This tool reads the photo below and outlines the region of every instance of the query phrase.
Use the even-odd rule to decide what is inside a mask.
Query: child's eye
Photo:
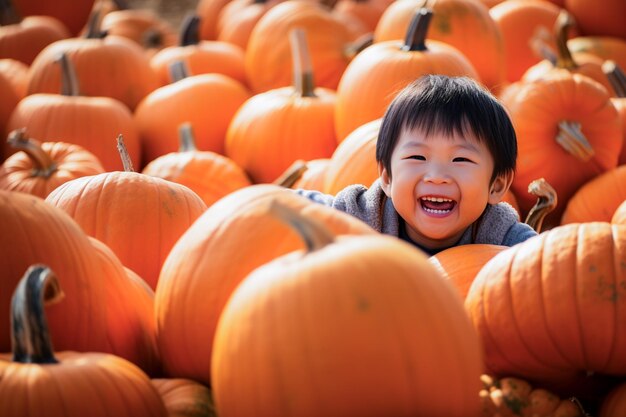
[[[457,157],[453,159],[453,162],[473,162],[473,161],[467,158],[463,157]]]
[[[426,160],[425,156],[421,155],[412,155],[407,158],[408,159],[412,159],[424,161]]]

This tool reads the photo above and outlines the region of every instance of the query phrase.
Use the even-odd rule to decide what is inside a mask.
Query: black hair
[[[486,144],[494,160],[494,171],[492,175],[492,181],[501,174],[515,171],[517,152],[517,143],[515,131],[506,109],[487,89],[469,77],[453,77],[441,75],[425,75],[415,80],[399,92],[388,107],[382,120],[376,147],[376,161],[382,163],[391,179],[391,157],[401,133],[405,130],[419,129],[428,135],[435,133],[442,133],[446,135],[472,133],[480,141]]]

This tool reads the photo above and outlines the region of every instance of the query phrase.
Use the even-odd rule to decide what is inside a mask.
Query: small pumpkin
[[[217,417],[211,391],[207,386],[196,381],[184,378],[154,378],[150,380],[159,393],[163,401],[168,412],[168,417]]]
[[[0,358],[0,377],[3,389],[0,398],[0,415],[7,417],[57,416],[74,417],[89,415],[101,417],[113,415],[122,417],[141,416],[166,417],[167,413],[162,400],[146,374],[130,362],[113,355],[100,353],[54,352],[44,310],[45,305],[57,302],[64,296],[59,282],[50,268],[44,265],[34,265],[27,270],[15,290],[11,304],[12,344],[12,359]]]
[[[624,415],[626,412],[626,383],[623,383],[611,390],[605,398],[602,403],[600,409],[598,413],[598,417],[618,417]]]
[[[626,27],[624,24],[624,16],[626,16],[626,3],[621,0],[604,0],[601,5],[584,0],[564,0],[564,6],[569,12],[573,14],[580,27],[580,31],[585,35],[598,36],[611,36],[623,39],[626,39]]]
[[[103,173],[104,169],[95,155],[78,145],[62,142],[47,142],[41,143],[35,139],[28,137],[25,129],[18,129],[9,134],[8,143],[14,148],[21,151],[10,156],[0,167],[0,188],[8,190],[25,192],[44,198],[53,190],[63,183],[75,178]]]

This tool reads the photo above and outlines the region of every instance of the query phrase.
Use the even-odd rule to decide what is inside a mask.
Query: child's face
[[[391,163],[392,179],[380,163],[379,169],[384,191],[391,198],[396,209],[406,223],[406,232],[413,241],[428,248],[441,248],[453,245],[473,222],[478,219],[488,203],[495,204],[499,202],[510,185],[511,180],[510,176],[501,176],[490,182],[494,167],[493,157],[485,144],[480,142],[474,136],[466,137],[455,134],[448,136],[441,133],[436,133],[426,137],[419,129],[402,131],[392,155]]]

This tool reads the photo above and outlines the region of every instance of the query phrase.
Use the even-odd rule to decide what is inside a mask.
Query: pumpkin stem
[[[543,178],[540,178],[531,182],[528,187],[528,191],[529,193],[538,197],[537,201],[533,207],[530,210],[526,218],[525,222],[534,229],[537,233],[541,233],[544,219],[551,212],[555,209],[558,201],[556,190]]]
[[[300,179],[302,175],[308,168],[306,161],[302,160],[295,160],[275,181],[274,179],[273,184],[281,186],[281,187],[290,188],[294,185],[296,181]]]
[[[316,97],[314,92],[315,88],[312,64],[307,42],[306,33],[302,28],[293,28],[290,33],[290,40],[293,62],[294,84],[295,93],[300,97]]]
[[[76,72],[75,67],[68,57],[66,52],[61,52],[56,61],[60,64],[61,68],[61,94],[65,96],[79,96],[80,94],[79,81]]]
[[[31,172],[31,177],[41,177],[48,178],[57,170],[57,166],[48,153],[43,150],[40,142],[34,139],[30,138],[26,135],[26,128],[21,128],[11,131],[6,142],[15,149],[25,152],[32,161],[34,166]]]
[[[116,9],[119,10],[127,10],[130,8],[128,4],[125,0],[113,0],[113,3]]]
[[[288,206],[276,200],[272,200],[269,209],[269,214],[292,227],[300,236],[303,240],[305,244],[307,252],[312,252],[322,248],[335,241],[335,236],[329,231],[327,227],[312,217],[308,217]]]
[[[587,417],[592,417],[592,414],[587,413],[583,406],[583,405],[578,398],[574,397],[570,397],[572,398],[567,399],[571,402],[577,407],[582,416]]]
[[[163,46],[164,42],[163,37],[161,32],[153,28],[149,28],[142,34],[141,38],[141,42],[143,47],[148,49],[153,48],[158,48]]]
[[[557,48],[556,67],[569,70],[575,70],[578,66],[573,57],[567,45],[567,41],[569,30],[575,25],[575,21],[570,13],[563,9],[559,14],[555,23],[554,32],[555,30],[555,40]]]
[[[54,355],[44,310],[44,306],[60,301],[64,295],[54,272],[48,267],[44,265],[32,265],[25,273],[19,282],[13,294],[11,302],[11,333],[13,361],[23,363],[58,363]]]
[[[553,66],[557,66],[557,56],[553,48],[549,44],[550,41],[552,41],[552,34],[543,26],[539,26],[534,32],[530,40],[530,47],[533,51],[535,55],[550,62]]]
[[[602,69],[604,73],[607,77],[617,96],[615,97],[626,98],[626,75],[621,68],[621,67],[611,60],[607,60],[602,64]]]
[[[91,12],[88,20],[84,37],[88,39],[100,39],[104,38],[107,34],[107,32],[101,30],[101,11],[98,7]]]
[[[346,46],[344,54],[348,60],[352,60],[355,56],[366,48],[374,43],[374,38],[373,33],[369,32],[362,35],[352,42],[351,42]]]
[[[134,172],[134,171],[131,159],[127,149],[124,143],[123,136],[122,134],[119,134],[117,138],[117,148],[119,153],[122,160],[123,166],[125,172]]]
[[[187,122],[181,124],[178,129],[179,133],[179,152],[192,152],[198,150],[196,145],[195,138],[193,130],[191,123]]]
[[[15,8],[11,0],[0,0],[0,26],[5,26],[20,23],[22,19]]]
[[[416,11],[412,18],[408,29],[406,35],[404,43],[401,49],[405,51],[426,51],[427,49],[425,42],[431,19],[432,19],[433,13],[430,9],[423,7]]]
[[[558,124],[559,130],[555,140],[568,152],[582,161],[587,161],[592,158],[595,152],[592,146],[582,132],[580,123],[569,121],[563,121]]]
[[[188,77],[189,76],[189,72],[187,64],[183,60],[179,60],[172,62],[169,66],[169,72],[171,83],[174,83]]]
[[[184,46],[197,45],[200,40],[199,33],[199,29],[201,20],[199,16],[194,13],[190,13],[185,17],[181,26],[181,30],[179,38],[179,46]]]

